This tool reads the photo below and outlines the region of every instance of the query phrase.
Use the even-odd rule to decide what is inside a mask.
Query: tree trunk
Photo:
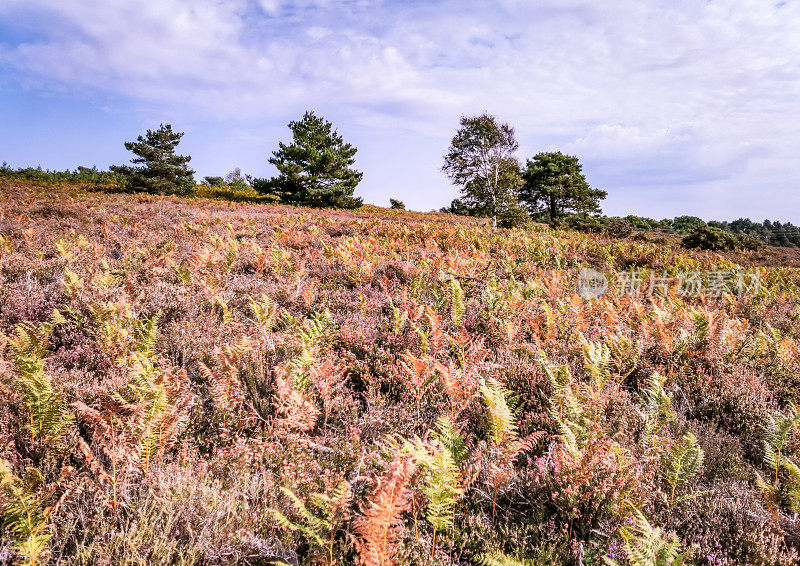
[[[493,206],[492,204],[493,222],[493,229],[497,229],[497,195],[498,189],[499,167],[499,163],[495,160],[495,175],[494,184],[492,192],[492,198]]]
[[[557,212],[556,207],[556,200],[554,196],[550,196],[550,221],[551,225],[554,224]]]

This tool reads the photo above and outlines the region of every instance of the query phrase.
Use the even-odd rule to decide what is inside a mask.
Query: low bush
[[[498,226],[502,228],[519,228],[527,226],[531,223],[531,218],[525,209],[519,206],[512,206],[503,210],[498,216]]]
[[[576,231],[590,233],[598,233],[602,232],[602,226],[601,222],[597,217],[579,214],[575,214],[567,217],[559,222],[556,226]]]
[[[689,249],[697,249],[715,251],[729,251],[737,249],[741,247],[741,240],[735,235],[715,227],[705,225],[701,225],[693,228],[682,240],[682,246]]]
[[[738,236],[740,243],[740,248],[744,250],[751,251],[756,251],[764,247],[766,243],[762,237],[754,233],[750,233],[746,234],[742,234]]]
[[[235,186],[226,184],[218,185],[212,185],[200,184],[194,192],[193,196],[199,198],[205,198],[225,200],[234,202],[245,203],[276,204],[279,202],[279,198],[271,194],[263,194],[256,192],[253,188],[245,186]]]
[[[800,371],[800,269],[764,268],[758,295],[721,300],[668,293],[623,293],[612,282],[604,297],[584,301],[574,291],[580,266],[640,270],[649,275],[731,271],[733,263],[719,254],[687,252],[676,247],[613,241],[568,231],[493,230],[487,221],[365,207],[356,212],[238,204],[213,199],[253,198],[248,189],[199,186],[203,199],[116,193],[0,180],[0,521],[0,560],[60,564],[365,564],[630,564],[632,547],[654,552],[644,564],[670,564],[664,554],[690,553],[686,563],[719,566],[796,564],[793,465],[800,460],[800,421],[789,402],[796,401]],[[755,254],[741,254],[742,268],[754,269]]]
[[[624,219],[612,219],[605,228],[605,233],[612,238],[624,238],[629,236],[633,230],[631,223]]]

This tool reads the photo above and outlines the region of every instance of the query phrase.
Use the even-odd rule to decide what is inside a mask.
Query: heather
[[[798,559],[800,492],[798,421],[800,273],[760,252],[689,251],[669,240],[657,242],[546,228],[494,229],[479,219],[370,208],[340,211],[168,196],[89,192],[76,186],[0,180],[0,502],[4,524],[0,540],[0,562],[42,564],[536,564],[794,564]],[[751,294],[689,297],[670,289],[634,298],[612,290],[599,299],[583,299],[574,292],[583,267],[607,273],[633,270],[651,276],[758,269],[760,287]]]

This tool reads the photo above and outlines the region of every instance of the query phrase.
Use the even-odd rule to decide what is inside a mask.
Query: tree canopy
[[[525,203],[532,214],[544,212],[548,213],[550,222],[554,222],[563,212],[597,213],[601,211],[599,201],[607,196],[606,192],[589,186],[582,171],[582,167],[577,157],[564,154],[560,152],[542,152],[527,161],[526,168],[523,174],[524,183],[520,192],[520,199]]]
[[[124,143],[125,148],[137,155],[131,161],[135,166],[124,165],[111,167],[111,170],[124,176],[127,190],[156,194],[172,194],[183,195],[191,193],[195,187],[194,172],[187,165],[191,157],[174,154],[184,133],[180,132],[173,132],[171,125],[161,124],[157,130],[147,130],[145,136],[138,136],[137,141]]]
[[[474,117],[461,117],[460,127],[453,138],[444,158],[445,162],[442,170],[446,173],[453,183],[462,187],[460,203],[476,215],[493,217],[493,226],[497,226],[497,216],[509,208],[515,207],[518,199],[517,191],[521,184],[518,162],[514,154],[518,148],[514,130],[508,123],[498,123],[494,116],[484,114]]]
[[[355,189],[364,174],[352,168],[357,149],[347,142],[333,129],[333,125],[322,117],[318,117],[312,112],[306,112],[301,120],[288,123],[294,138],[291,144],[279,143],[279,148],[268,161],[278,169],[278,176],[268,179],[254,179],[252,185],[260,193],[276,195],[284,203],[304,206],[354,209],[362,205],[362,199],[352,197]]]

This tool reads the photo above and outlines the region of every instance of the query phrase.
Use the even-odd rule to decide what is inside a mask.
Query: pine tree
[[[279,170],[279,175],[270,179],[253,179],[253,186],[258,192],[278,196],[283,203],[305,206],[354,209],[361,206],[363,200],[351,196],[364,174],[351,168],[357,149],[347,142],[333,129],[333,125],[322,117],[318,117],[312,112],[306,112],[300,121],[291,121],[288,126],[292,131],[294,141],[290,144],[279,143],[279,148],[268,161]]]
[[[606,192],[589,186],[582,171],[582,167],[577,157],[565,155],[560,152],[545,152],[536,155],[527,161],[526,168],[523,174],[524,183],[520,191],[520,198],[528,207],[531,213],[547,212],[551,223],[556,221],[557,217],[567,210],[585,214],[600,212],[599,201],[607,196]]]
[[[137,155],[130,161],[138,166],[112,166],[111,170],[124,176],[128,190],[156,194],[172,194],[183,195],[191,193],[195,186],[194,171],[188,168],[189,156],[176,155],[175,150],[184,134],[180,132],[173,132],[170,124],[162,125],[155,131],[148,129],[145,136],[139,136],[135,142],[125,142],[125,148]]]

